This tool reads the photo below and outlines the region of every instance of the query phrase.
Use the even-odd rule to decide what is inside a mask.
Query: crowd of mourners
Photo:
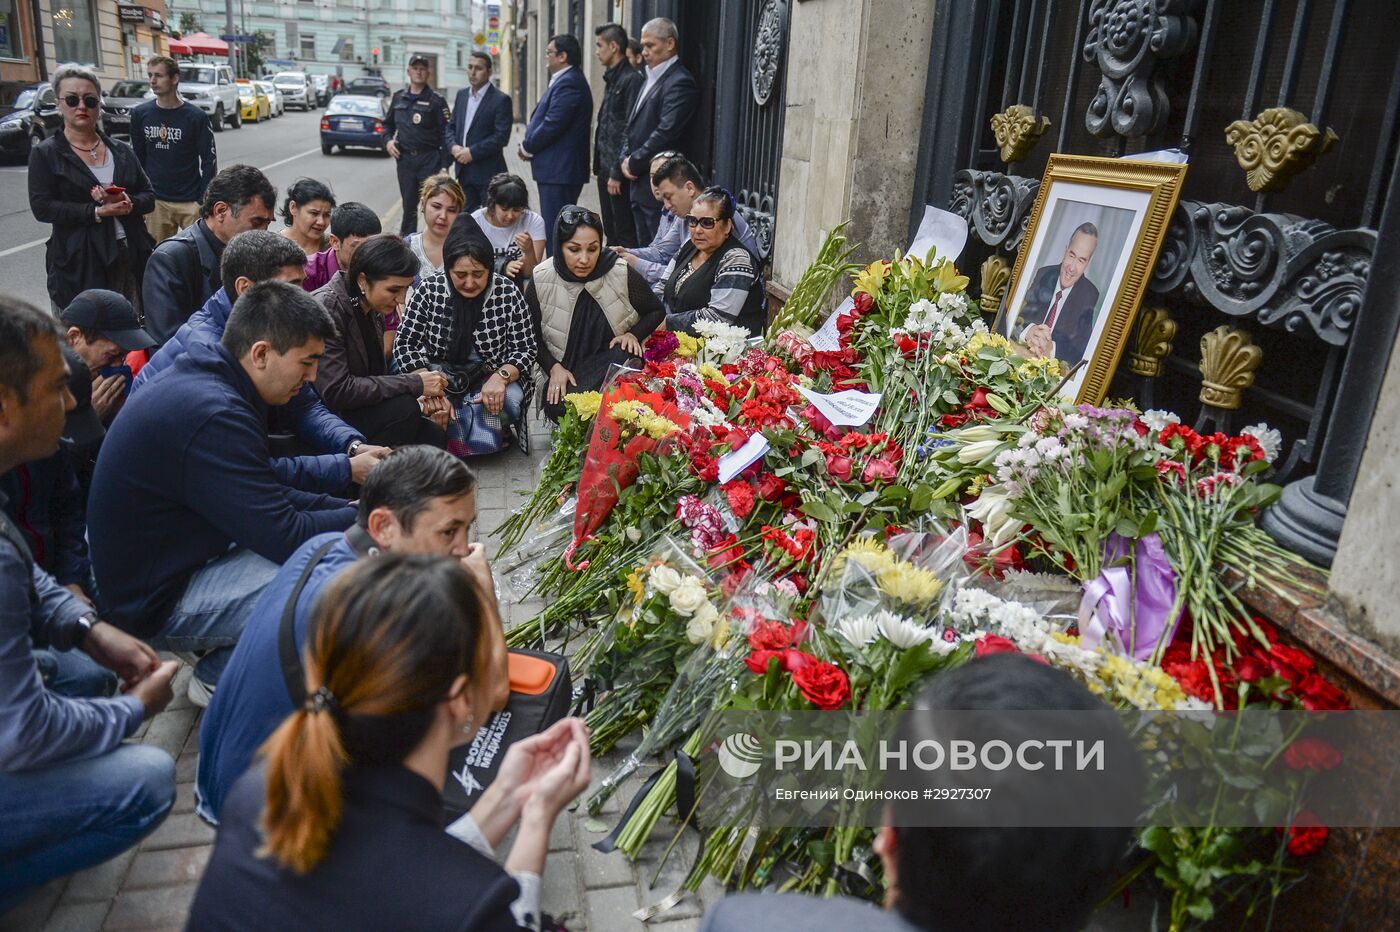
[[[0,296],[0,914],[48,881],[98,863],[137,843],[160,824],[174,804],[175,764],[165,752],[127,740],[169,702],[178,665],[190,664],[189,699],[201,708],[196,811],[220,831],[190,916],[191,928],[549,928],[538,902],[552,824],[590,781],[588,730],[574,717],[510,745],[496,777],[466,815],[442,827],[448,754],[509,700],[508,659],[490,566],[476,534],[475,476],[466,459],[528,444],[531,407],[557,420],[568,392],[599,389],[613,365],[637,365],[648,335],[716,319],[761,333],[766,307],[759,249],[730,192],[710,185],[677,147],[677,113],[693,107],[696,81],[678,60],[675,24],[654,19],[636,42],[615,24],[599,28],[595,50],[608,75],[590,159],[584,115],[583,161],[597,176],[603,216],[575,204],[582,183],[548,174],[575,154],[579,41],[562,35],[549,40],[550,83],[521,144],[541,195],[533,211],[528,187],[481,138],[491,129],[490,58],[478,55],[441,147],[455,167],[413,179],[412,230],[386,233],[376,212],[311,178],[294,182],[282,197],[258,168],[217,165],[206,117],[179,97],[176,63],[158,55],[147,66],[157,98],[136,109],[131,146],[99,129],[97,77],[75,66],[53,76],[65,130],[35,148],[28,170],[32,213],[53,226],[46,259],[51,310]],[[891,909],[879,914],[853,902],[766,896],[719,903],[706,927],[1077,928],[1123,844],[1121,832],[909,829],[888,826],[879,834]],[[1094,700],[1055,670],[995,657],[941,678],[929,709],[981,702],[1076,708]],[[432,102],[412,63],[395,106]],[[399,176],[412,149],[400,133]]]

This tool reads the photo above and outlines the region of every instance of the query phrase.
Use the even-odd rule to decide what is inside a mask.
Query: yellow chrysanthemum
[[[590,392],[570,393],[565,396],[565,402],[571,406],[581,419],[586,420],[592,419],[600,409],[602,397],[600,392]]]
[[[927,605],[937,598],[943,587],[943,582],[931,572],[904,562],[897,562],[893,565],[877,573],[877,582],[884,593],[895,600],[912,605]]]
[[[703,340],[682,332],[677,331],[676,334],[679,343],[676,354],[684,358],[693,358],[704,344]]]
[[[699,366],[699,371],[704,378],[715,380],[723,383],[727,381],[722,371],[717,367],[709,363],[704,363]]]
[[[860,566],[873,575],[894,566],[897,559],[884,543],[874,537],[862,537],[852,542],[837,555],[833,571],[838,574],[844,570],[844,562],[848,559]]]
[[[968,487],[967,494],[973,498],[980,496],[982,491],[985,489],[988,483],[988,477],[985,475],[978,475]]]
[[[626,588],[632,595],[635,603],[639,603],[643,600],[645,593],[645,584],[638,570],[633,570],[626,579]]]
[[[980,350],[989,347],[1001,349],[1010,353],[1012,348],[1009,340],[999,334],[988,331],[976,331],[969,339],[962,351],[962,356],[966,358],[975,357]]]

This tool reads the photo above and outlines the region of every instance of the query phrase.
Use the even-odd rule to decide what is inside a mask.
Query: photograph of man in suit
[[[458,92],[452,110],[450,129],[454,142],[450,151],[455,164],[457,178],[466,196],[465,213],[483,207],[486,187],[492,177],[508,170],[502,151],[509,140],[513,121],[511,99],[491,83],[493,65],[490,56],[482,52],[472,52],[467,67],[469,86]]]
[[[1084,222],[1073,231],[1060,264],[1044,266],[1036,271],[1009,336],[1025,345],[1038,356],[1050,356],[1073,365],[1084,358],[1094,327],[1095,311],[1100,295],[1099,289],[1084,273],[1098,244],[1099,232],[1094,223]]]

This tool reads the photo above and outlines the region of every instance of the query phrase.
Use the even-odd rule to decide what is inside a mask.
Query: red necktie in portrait
[[[1057,290],[1054,299],[1047,315],[1045,323],[1048,329],[1053,330],[1057,316],[1060,303],[1063,294],[1063,290]]]

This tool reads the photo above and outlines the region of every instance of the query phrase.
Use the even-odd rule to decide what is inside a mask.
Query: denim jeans
[[[100,698],[114,695],[118,684],[116,674],[101,666],[80,650],[57,651],[45,648],[33,650],[33,656],[45,686],[56,693],[72,698]]]
[[[214,686],[227,663],[257,599],[279,570],[278,565],[245,548],[238,548],[203,567],[193,575],[160,634],[150,640],[151,647],[187,654],[204,654],[194,668],[194,675],[207,685]]]
[[[0,905],[1,914],[48,881],[103,862],[139,842],[162,822],[173,805],[175,794],[175,763],[168,754],[152,746],[125,744],[105,755],[21,772],[0,773]]]

